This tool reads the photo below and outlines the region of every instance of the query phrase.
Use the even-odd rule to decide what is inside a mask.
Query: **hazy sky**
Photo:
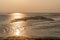
[[[56,12],[60,13],[60,0],[0,0],[0,12]]]

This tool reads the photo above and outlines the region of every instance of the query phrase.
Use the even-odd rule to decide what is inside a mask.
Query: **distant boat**
[[[55,20],[51,18],[47,18],[42,16],[35,16],[33,17],[26,17],[19,19],[15,19],[10,21],[10,23],[17,22],[18,21],[22,21],[33,20],[45,20],[49,21],[53,21]]]

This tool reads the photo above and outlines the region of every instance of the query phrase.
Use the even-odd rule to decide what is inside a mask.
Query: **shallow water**
[[[50,14],[50,13],[44,13],[44,14],[40,13],[37,14],[37,13],[23,13],[24,15],[16,15],[12,13],[12,14],[8,14],[8,15],[6,14],[4,15],[3,14],[2,15],[0,14],[0,37],[5,37],[5,36],[30,36],[30,37],[45,37],[46,36],[46,37],[51,37],[52,36],[52,37],[60,37],[60,14],[59,13],[58,14],[57,13],[54,13],[54,14],[53,13]],[[17,21],[17,22],[10,23],[10,22],[12,19],[16,19],[16,18],[22,18],[22,17],[43,16],[48,18],[51,18],[54,19],[55,21],[47,21],[46,20],[44,21],[44,20],[27,20],[27,21]],[[22,14],[22,13],[21,13]],[[13,14],[13,15],[12,14]]]

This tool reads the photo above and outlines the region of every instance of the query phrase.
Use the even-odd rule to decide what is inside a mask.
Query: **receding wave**
[[[27,17],[19,19],[15,19],[11,20],[11,24],[12,22],[21,21],[33,20],[42,20],[46,21],[44,20],[49,21],[53,21],[55,20],[51,18],[47,18],[42,16],[35,16],[33,17]]]

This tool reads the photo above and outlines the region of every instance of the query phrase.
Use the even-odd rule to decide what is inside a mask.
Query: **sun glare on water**
[[[17,36],[22,36],[24,34],[25,30],[24,31],[24,26],[26,26],[26,22],[24,21],[19,21],[11,23],[13,25],[11,26],[13,31],[12,35]],[[11,17],[12,19],[13,20],[25,17],[25,14],[21,13],[12,13]]]
[[[23,24],[24,25],[25,25],[24,21],[20,21],[22,22],[17,22],[13,23],[14,33],[15,36],[21,36],[23,34],[24,30]]]
[[[26,15],[22,13],[12,13],[12,19],[17,19],[25,17]]]
[[[19,22],[16,22],[12,23],[13,32],[12,35],[17,36],[22,36],[24,32],[24,26],[27,24],[23,21]]]
[[[21,33],[17,28],[16,30],[16,36],[19,36],[20,32]]]

